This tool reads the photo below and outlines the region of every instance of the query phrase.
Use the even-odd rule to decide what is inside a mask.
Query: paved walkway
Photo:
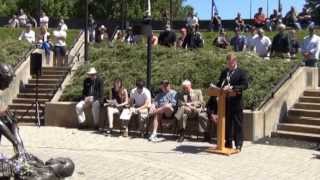
[[[106,137],[95,133],[91,131],[79,131],[74,129],[70,129],[49,127],[21,127],[21,134],[28,151],[44,160],[54,157],[69,157],[73,159],[76,165],[76,170],[71,180],[125,180],[129,179],[140,180],[148,179],[175,180],[200,180],[205,179],[212,180],[216,179],[221,180],[240,180],[244,179],[263,180],[281,179],[290,180],[320,180],[320,151],[304,148],[293,147],[263,144],[254,144],[246,142],[241,153],[229,157],[207,153],[205,149],[212,145],[207,143],[193,142],[185,142],[181,144],[174,141],[167,141],[159,143],[151,143],[144,139],[136,138]],[[12,152],[11,146],[7,141],[3,141],[0,147],[0,151],[7,154]]]

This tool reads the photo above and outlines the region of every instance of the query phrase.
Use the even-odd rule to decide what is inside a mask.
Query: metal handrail
[[[278,92],[278,91],[288,80],[292,78],[292,76],[299,68],[300,66],[301,68],[302,64],[295,64],[291,70],[290,70],[288,74],[287,74],[282,78],[278,81],[278,82],[272,89],[268,96],[267,95],[257,108],[253,108],[256,110],[260,110],[269,100],[273,98],[276,92]]]

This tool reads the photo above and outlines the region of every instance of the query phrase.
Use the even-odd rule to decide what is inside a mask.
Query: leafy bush
[[[194,88],[201,88],[205,94],[207,88],[211,82],[217,83],[221,71],[225,66],[225,60],[227,53],[231,50],[225,50],[212,47],[211,42],[216,33],[204,33],[206,43],[204,48],[192,51],[188,50],[160,47],[153,48],[152,65],[152,90],[156,89],[162,79],[169,79],[173,84],[175,89],[180,89],[181,80],[187,79],[191,80]],[[131,46],[120,43],[116,44],[114,48],[108,48],[105,43],[92,45],[89,53],[90,63],[83,66],[77,71],[71,85],[67,87],[61,99],[63,101],[73,101],[78,100],[81,95],[82,89],[82,83],[90,66],[94,66],[103,78],[105,82],[105,94],[109,94],[113,79],[120,77],[123,79],[125,87],[129,89],[133,88],[137,78],[146,79],[146,46],[142,44],[135,46]],[[263,100],[271,91],[271,90],[284,75],[290,71],[294,65],[301,62],[297,60],[288,62],[282,59],[273,59],[269,61],[263,60],[255,55],[245,52],[237,53],[239,61],[239,66],[248,72],[250,84],[249,88],[244,92],[245,108],[253,109],[258,107]],[[298,36],[300,40],[307,32],[299,32]],[[274,33],[269,35],[273,37]]]

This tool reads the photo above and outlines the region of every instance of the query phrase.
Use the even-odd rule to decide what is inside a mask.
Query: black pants
[[[243,124],[242,126],[243,118],[243,114],[242,110],[238,110],[234,111],[227,111],[226,120],[225,142],[225,146],[229,148],[232,148],[232,140],[236,141],[235,142],[235,146],[242,146],[243,142]]]

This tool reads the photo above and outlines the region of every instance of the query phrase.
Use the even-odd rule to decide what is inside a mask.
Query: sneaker
[[[155,135],[151,135],[149,138],[149,141],[154,142],[160,142],[164,141],[164,138],[159,138]]]
[[[156,140],[157,136],[156,138],[156,134],[151,134],[149,138],[148,137],[149,141],[150,141],[154,142],[152,141]]]

